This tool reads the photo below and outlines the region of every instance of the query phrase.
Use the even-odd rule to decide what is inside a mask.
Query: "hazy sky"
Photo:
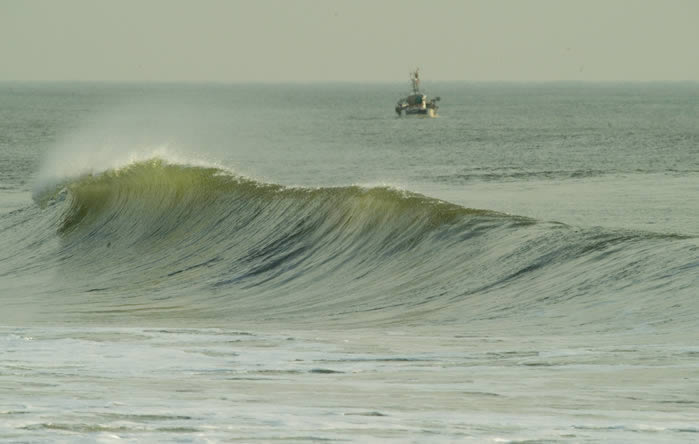
[[[699,80],[699,0],[534,0],[530,1],[464,0],[354,0],[350,1],[314,0],[188,0],[55,0],[0,0],[0,80],[69,80],[262,82],[359,81],[405,81],[409,70],[420,65],[424,79],[481,81],[612,80]]]

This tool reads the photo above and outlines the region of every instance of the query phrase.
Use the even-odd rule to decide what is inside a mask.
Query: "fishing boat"
[[[419,115],[431,117],[436,117],[438,106],[436,102],[440,101],[440,96],[430,100],[420,89],[419,69],[417,69],[409,74],[412,86],[412,93],[398,101],[395,108],[396,113],[401,117],[404,113],[406,116],[413,115]]]

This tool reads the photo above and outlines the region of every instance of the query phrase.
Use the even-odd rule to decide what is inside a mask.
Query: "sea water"
[[[497,84],[433,83],[426,93],[443,97],[437,119],[397,117],[392,107],[405,91],[400,84],[216,85],[63,83],[53,84],[2,83],[0,93],[0,440],[12,442],[313,442],[692,442],[699,436],[699,87],[695,84]]]

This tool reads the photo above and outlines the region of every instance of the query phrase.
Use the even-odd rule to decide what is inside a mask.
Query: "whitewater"
[[[397,118],[389,106],[400,93],[399,85],[196,85],[24,84],[0,83],[0,154],[0,440],[11,442],[208,442],[231,441],[256,442],[690,442],[697,439],[699,410],[699,89],[696,84],[438,84],[443,100],[437,119]]]

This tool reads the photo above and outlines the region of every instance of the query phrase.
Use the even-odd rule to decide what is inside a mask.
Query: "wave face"
[[[627,328],[670,322],[694,325],[697,254],[697,240],[680,236],[598,228],[584,229],[489,211],[465,208],[417,194],[385,187],[291,188],[240,177],[220,169],[172,164],[156,159],[77,179],[36,197],[39,205],[4,215],[0,231],[22,225],[24,237],[5,246],[0,272],[5,276],[30,276],[50,270],[51,290],[36,291],[45,297],[44,313],[76,315],[82,319],[203,319],[207,321],[290,321],[313,323],[474,322],[503,317],[524,324],[602,329]],[[16,284],[24,292],[31,286]]]

